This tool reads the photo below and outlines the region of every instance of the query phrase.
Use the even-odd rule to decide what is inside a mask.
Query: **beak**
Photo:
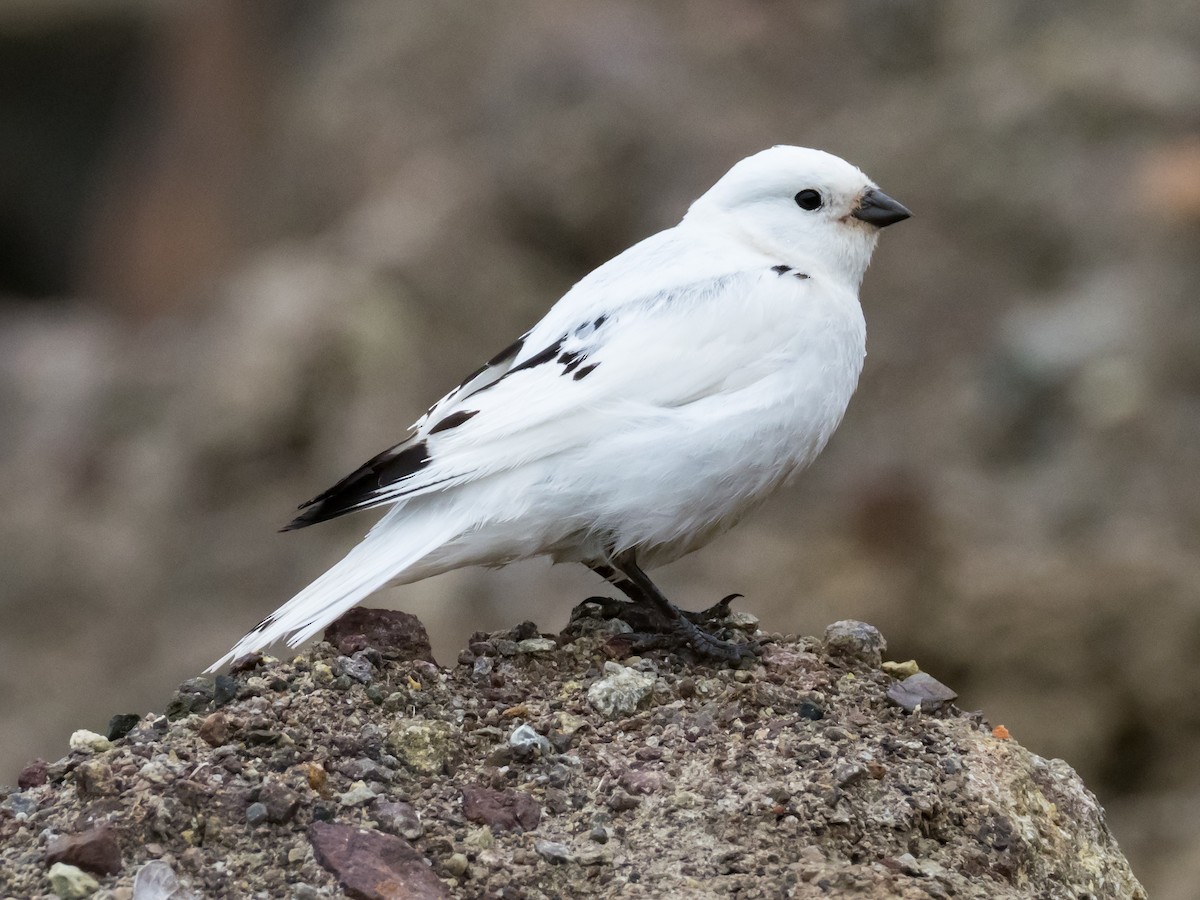
[[[857,208],[852,212],[850,216],[881,228],[904,220],[911,217],[912,213],[905,207],[876,188],[871,188],[864,193]]]

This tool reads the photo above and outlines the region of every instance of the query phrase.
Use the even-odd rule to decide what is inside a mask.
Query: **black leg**
[[[633,551],[626,551],[613,557],[611,566],[599,565],[591,568],[628,596],[634,603],[653,612],[659,630],[680,638],[701,655],[732,662],[738,661],[756,650],[753,644],[737,644],[719,639],[700,628],[697,623],[715,621],[728,611],[728,604],[736,595],[731,595],[713,607],[700,613],[687,614],[675,607],[637,564]]]

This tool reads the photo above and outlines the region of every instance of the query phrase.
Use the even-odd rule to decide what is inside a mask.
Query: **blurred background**
[[[9,0],[0,7],[0,728],[0,784],[34,756],[61,757],[73,728],[104,729],[111,713],[161,709],[173,689],[346,551],[373,519],[369,513],[286,536],[276,532],[296,506],[399,437],[430,402],[530,325],[578,277],[636,240],[669,225],[735,160],[777,142],[822,147],[854,161],[917,216],[884,236],[863,289],[870,350],[859,393],[826,453],[799,483],[740,529],[660,575],[667,592],[695,609],[737,589],[767,630],[818,634],[834,619],[861,618],[882,628],[894,659],[914,658],[1038,754],[1066,758],[1103,800],[1118,838],[1153,897],[1193,898],[1200,868],[1200,204],[1200,10],[1192,0],[963,4],[886,0],[801,4],[716,0],[648,4],[301,2],[110,0]],[[463,571],[375,598],[421,615],[446,663],[471,631],[535,619],[545,631],[561,629],[572,604],[602,588],[591,574],[532,562],[497,572]]]

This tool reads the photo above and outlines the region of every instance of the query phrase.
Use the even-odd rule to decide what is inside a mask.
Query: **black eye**
[[[811,211],[818,209],[824,204],[821,195],[817,190],[811,189],[805,189],[796,194],[794,199],[798,206],[804,210]]]

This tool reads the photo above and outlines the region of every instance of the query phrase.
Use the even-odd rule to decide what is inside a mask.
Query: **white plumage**
[[[657,609],[667,630],[677,630],[702,653],[736,657],[739,651],[699,631],[671,607],[640,570],[690,553],[727,529],[817,456],[838,424],[855,389],[865,354],[865,329],[857,292],[881,228],[910,215],[854,166],[822,151],[780,145],[742,160],[695,203],[680,223],[633,246],[582,279],[529,332],[432,407],[403,442],[372,460],[308,504],[289,528],[297,528],[362,508],[391,508],[345,558],[257,626],[212,667],[286,637],[295,647],[386,583],[404,584],[467,565],[496,565],[538,555],[587,564],[632,597]]]

